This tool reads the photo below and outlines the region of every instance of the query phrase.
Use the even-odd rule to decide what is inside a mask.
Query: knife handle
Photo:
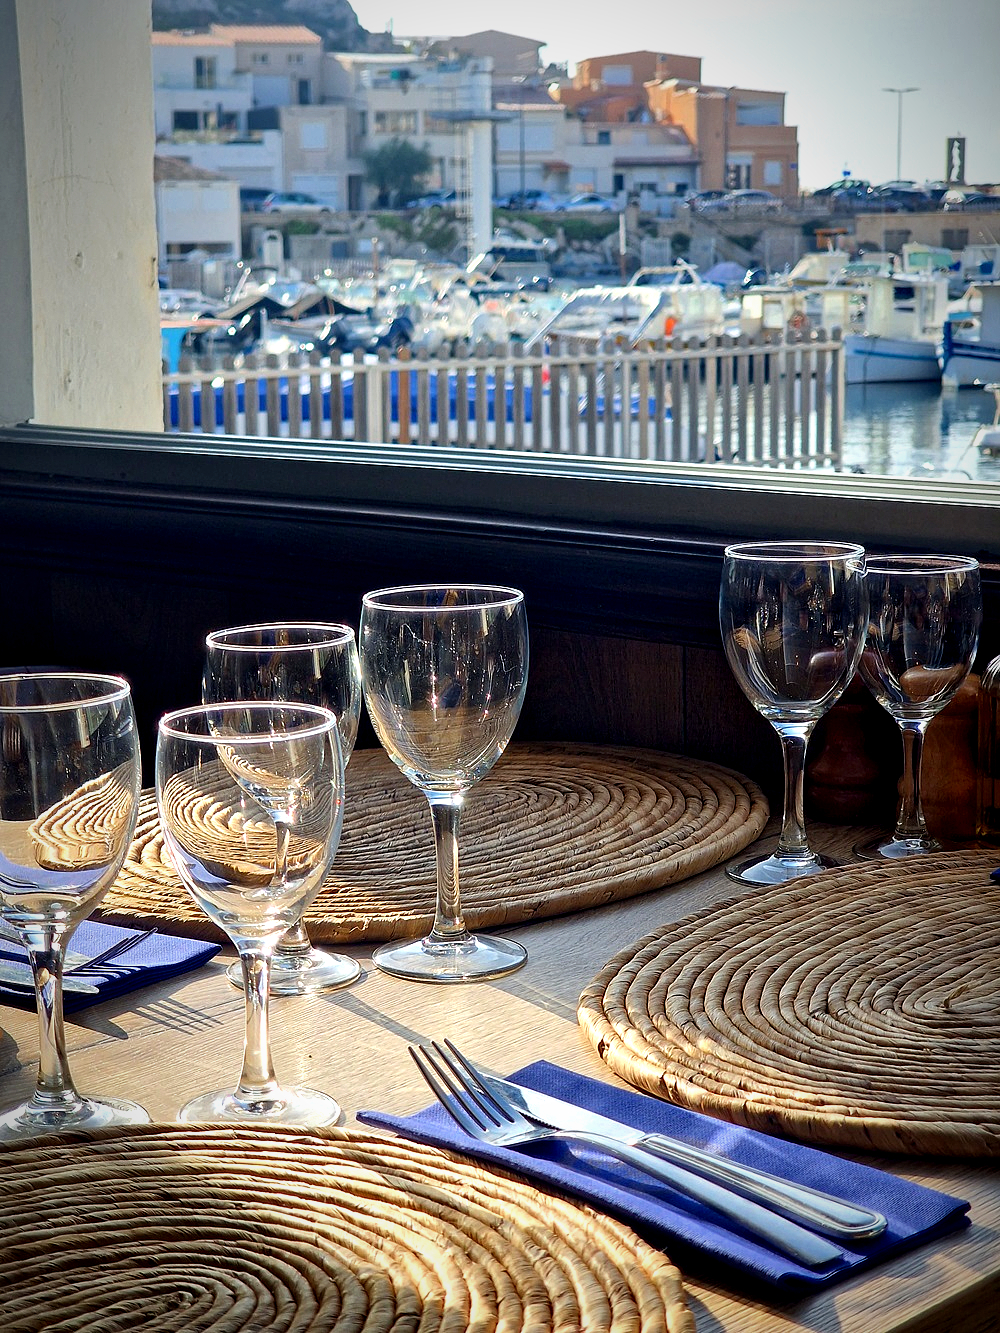
[[[744,1196],[644,1149],[632,1147],[597,1134],[568,1132],[564,1136],[596,1145],[648,1175],[653,1176],[683,1194],[707,1205],[765,1241],[769,1246],[812,1268],[821,1268],[843,1258],[843,1251],[823,1238]]]
[[[637,1140],[637,1147],[691,1170],[827,1235],[843,1240],[867,1240],[885,1231],[886,1218],[876,1211],[860,1208],[832,1195],[717,1156],[682,1142],[650,1133]]]

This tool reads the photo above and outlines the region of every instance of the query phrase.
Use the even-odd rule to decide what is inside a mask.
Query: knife
[[[30,967],[0,959],[0,984],[33,995],[35,990]],[[96,995],[100,995],[100,988],[82,977],[72,974],[63,974],[63,992]]]
[[[885,1231],[886,1219],[881,1213],[859,1207],[837,1197],[718,1156],[677,1139],[654,1133],[646,1133],[581,1107],[488,1074],[477,1068],[476,1075],[489,1090],[509,1099],[524,1115],[537,1122],[556,1129],[594,1134],[657,1156],[713,1181],[811,1229],[841,1240],[858,1241],[870,1239]]]

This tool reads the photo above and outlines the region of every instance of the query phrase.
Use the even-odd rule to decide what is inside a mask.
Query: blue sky
[[[705,82],[787,92],[786,122],[799,126],[800,180],[809,189],[835,180],[844,170],[878,183],[896,176],[898,106],[902,102],[901,176],[920,181],[944,176],[946,140],[955,134],[966,137],[966,178],[973,183],[1000,182],[1000,0],[731,0],[705,0],[684,6],[653,0],[507,0],[489,12],[462,0],[351,0],[361,24],[377,32],[391,24],[396,34],[461,34],[490,27],[544,41],[543,58],[571,64],[591,56],[644,49],[701,57]],[[918,90],[899,97],[882,89],[912,87]]]

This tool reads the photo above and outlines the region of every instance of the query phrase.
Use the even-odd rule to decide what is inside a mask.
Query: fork
[[[499,1147],[516,1147],[548,1138],[594,1145],[682,1194],[712,1208],[779,1251],[812,1268],[824,1267],[844,1257],[842,1250],[817,1234],[718,1184],[632,1146],[599,1135],[578,1131],[565,1131],[531,1123],[517,1108],[496,1097],[490,1090],[470,1079],[468,1074],[437,1041],[407,1048],[424,1080],[447,1113],[472,1138]]]
[[[73,957],[77,960],[70,965],[64,967],[64,975],[77,975],[99,970],[106,965],[130,952],[146,939],[157,932],[156,927],[133,932],[91,957],[67,954],[65,959],[68,964]],[[0,918],[0,939],[16,944],[24,949],[24,943],[19,932],[11,926],[4,918]]]

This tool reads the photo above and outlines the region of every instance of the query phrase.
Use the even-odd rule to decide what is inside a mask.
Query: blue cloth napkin
[[[665,1186],[594,1148],[547,1139],[510,1150],[478,1142],[463,1133],[437,1103],[407,1118],[370,1111],[357,1113],[363,1123],[388,1128],[417,1140],[471,1155],[581,1198],[624,1221],[681,1263],[681,1247],[689,1248],[693,1259],[711,1259],[711,1276],[718,1278],[722,1269],[790,1292],[829,1285],[860,1269],[968,1222],[969,1203],[807,1146],[782,1140],[675,1106],[641,1094],[583,1077],[540,1061],[510,1075],[512,1081],[574,1103],[644,1131],[666,1133],[785,1178],[825,1190],[885,1214],[887,1231],[870,1242],[852,1242],[841,1260],[820,1271],[808,1269],[734,1228],[720,1215],[693,1200],[687,1201]]]
[[[120,957],[101,965],[99,972],[85,974],[86,980],[98,988],[97,995],[71,991],[64,991],[64,1012],[70,1013],[203,965],[220,951],[220,944],[167,935],[158,932],[149,936]],[[81,923],[69,938],[67,950],[91,957],[135,933],[135,929],[87,920]],[[17,944],[0,938],[0,958],[23,968],[25,984],[30,987],[32,983],[31,970],[24,950]],[[0,980],[0,1001],[29,1008],[35,1008],[34,993],[4,984]]]

